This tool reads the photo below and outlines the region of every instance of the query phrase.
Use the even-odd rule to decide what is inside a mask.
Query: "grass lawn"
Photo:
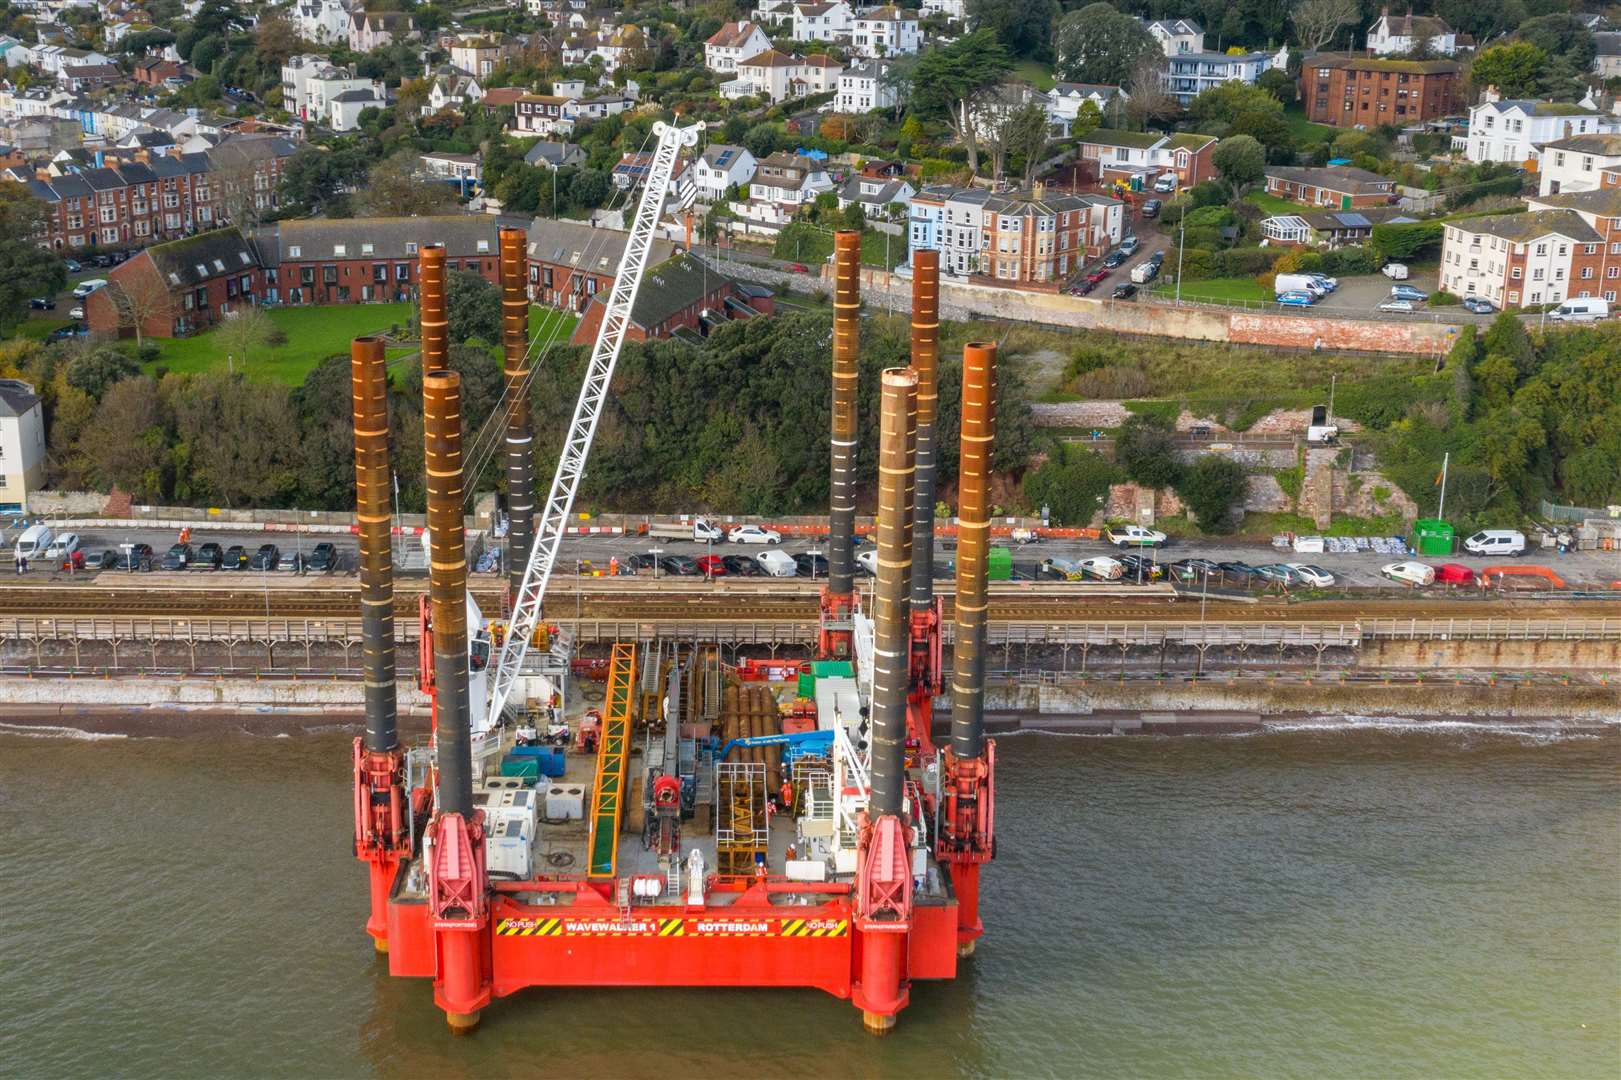
[[[1252,190],[1245,195],[1245,200],[1269,215],[1298,214],[1304,212],[1307,208],[1282,198],[1271,195],[1261,190]]]
[[[1016,77],[1029,83],[1044,92],[1050,90],[1055,84],[1055,78],[1051,66],[1032,60],[1024,60],[1015,65],[1013,73]]]
[[[1181,297],[1185,300],[1231,301],[1235,300],[1258,301],[1270,301],[1274,298],[1271,291],[1261,287],[1253,277],[1232,277],[1182,282]],[[1164,291],[1170,291],[1174,294],[1174,286],[1168,286]]]
[[[1311,122],[1307,119],[1302,108],[1295,106],[1285,110],[1284,117],[1297,143],[1332,142],[1343,130],[1333,126]]]
[[[15,336],[43,342],[52,331],[71,324],[72,320],[59,318],[49,312],[43,317],[26,319],[20,324],[15,332]]]
[[[411,303],[386,303],[274,308],[266,312],[273,323],[287,335],[286,345],[256,348],[244,362],[238,357],[233,364],[254,378],[298,386],[317,363],[333,354],[348,354],[353,337],[409,325],[415,313]],[[217,370],[229,362],[215,340],[215,333],[211,331],[187,338],[161,340],[162,352],[146,367],[185,373]],[[530,334],[564,321],[558,340],[566,342],[575,316],[531,307]],[[401,347],[388,350],[391,361],[415,353],[414,348]]]

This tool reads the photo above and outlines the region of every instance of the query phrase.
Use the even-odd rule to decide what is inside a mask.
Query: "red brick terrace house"
[[[1267,166],[1264,171],[1266,193],[1308,206],[1328,207],[1345,210],[1387,206],[1396,200],[1395,181],[1367,170],[1346,166],[1330,166],[1318,168]]]
[[[477,273],[493,284],[499,284],[498,224],[495,218],[484,215],[449,215],[432,217],[289,220],[256,228],[252,239],[264,269],[264,299],[288,305],[407,301],[415,296],[418,256],[422,245],[437,243],[445,245],[447,270]]]
[[[628,238],[627,232],[595,228],[582,222],[536,218],[527,229],[531,302],[582,313],[598,293],[610,290]],[[657,266],[673,255],[674,247],[669,240],[654,238],[648,261]]]
[[[239,230],[233,226],[151,246],[109,272],[107,286],[89,295],[85,302],[87,324],[92,332],[131,337],[139,320],[143,337],[180,337],[208,328],[238,306],[253,304],[261,289],[261,274],[255,252]]]
[[[775,313],[771,291],[726,277],[690,253],[683,253],[648,269],[634,303],[626,336],[632,342],[677,337],[693,341],[707,335],[711,327],[736,319],[746,319]],[[570,344],[590,344],[597,339],[606,303],[600,298],[592,301],[577,326]]]

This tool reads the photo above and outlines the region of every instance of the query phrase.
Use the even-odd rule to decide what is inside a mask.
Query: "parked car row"
[[[296,550],[283,551],[274,543],[264,543],[251,553],[242,545],[225,546],[215,542],[206,542],[196,547],[184,542],[174,543],[159,558],[150,544],[137,542],[122,545],[117,549],[106,549],[99,555],[74,561],[74,567],[105,570],[146,571],[157,569],[168,571],[235,571],[246,570],[269,571],[327,572],[338,568],[338,553],[335,544],[328,542],[317,543],[307,554]]]
[[[656,555],[650,552],[632,554],[621,563],[622,573],[635,574],[644,573],[711,578],[723,576],[826,577],[828,564],[825,556],[819,553],[806,552],[791,554],[772,548],[755,555],[715,555],[691,556],[679,554]]]

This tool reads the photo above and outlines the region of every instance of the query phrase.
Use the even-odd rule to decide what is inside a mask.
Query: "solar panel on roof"
[[[1365,216],[1354,213],[1340,213],[1335,215],[1336,219],[1346,226],[1355,228],[1370,227],[1370,222]]]

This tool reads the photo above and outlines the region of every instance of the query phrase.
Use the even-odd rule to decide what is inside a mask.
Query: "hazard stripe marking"
[[[523,918],[502,918],[497,922],[496,935],[510,937],[605,937],[643,936],[648,937],[750,937],[839,938],[849,936],[849,920],[801,919],[720,920],[703,918],[632,919],[628,921],[548,917],[539,919]]]

